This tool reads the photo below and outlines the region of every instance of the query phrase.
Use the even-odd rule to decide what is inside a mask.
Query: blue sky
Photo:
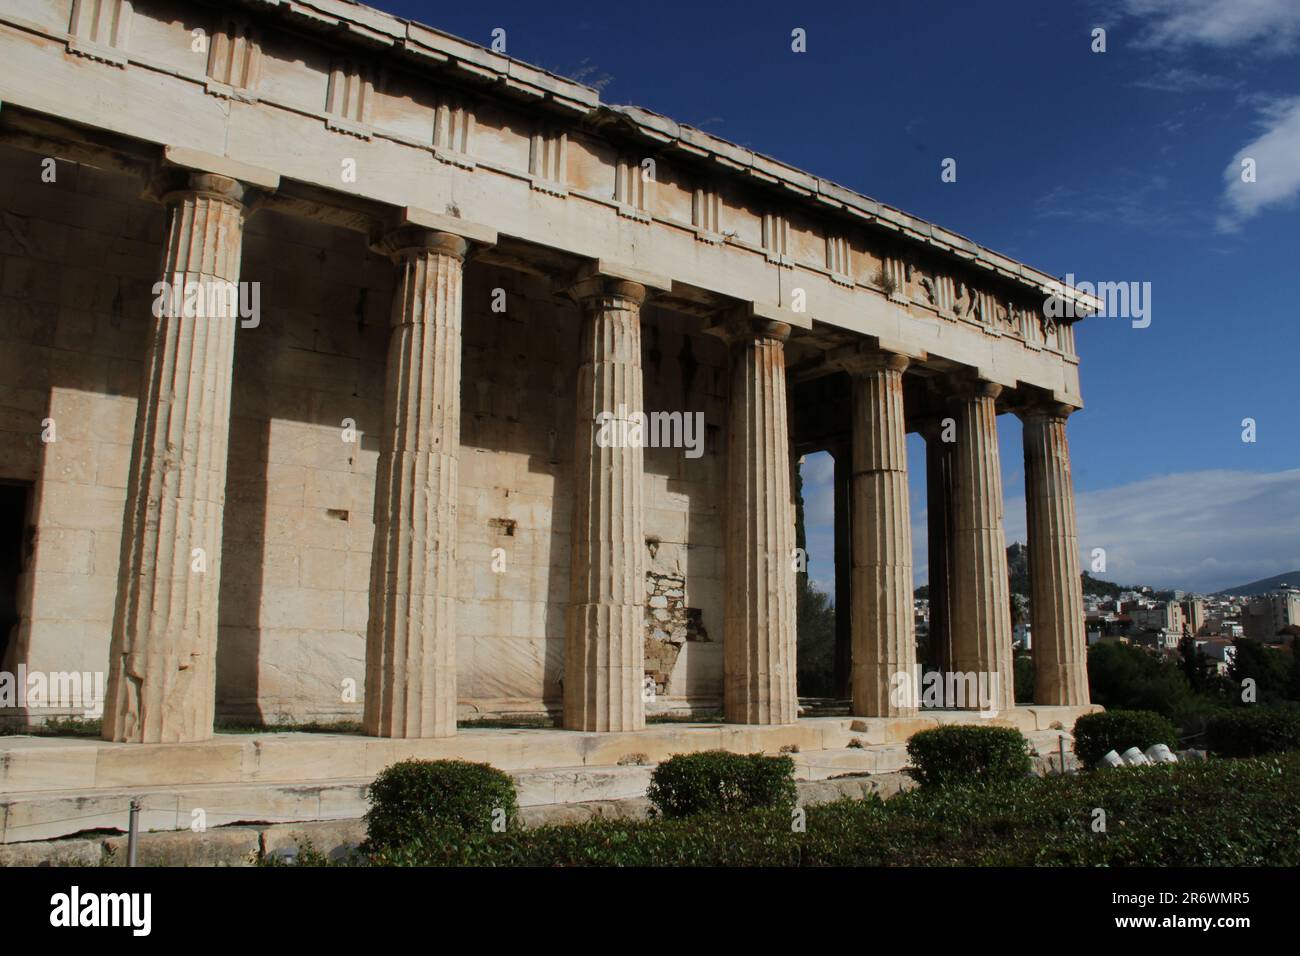
[[[454,4],[385,0],[374,5],[487,45],[495,28],[505,28],[508,54],[599,88],[603,102],[638,104],[826,177],[928,219],[1053,274],[1090,280],[1151,282],[1151,325],[1141,330],[1120,319],[1087,320],[1076,330],[1086,408],[1069,423],[1083,549],[1106,547],[1110,580],[1210,590],[1300,567],[1300,68],[1300,0],[1109,0],[1105,2],[707,3],[612,4],[509,2]],[[830,461],[813,458],[804,465],[813,580],[830,585]],[[1025,537],[1019,422],[1003,415],[1000,426],[1009,541]],[[917,580],[925,581],[923,451],[916,440],[911,458]],[[957,182],[942,183],[939,164],[949,156],[957,161]],[[1255,159],[1256,182],[1240,182],[1241,158]],[[806,30],[807,53],[791,52],[791,30]],[[1257,441],[1242,442],[1242,419],[1257,421]],[[1093,29],[1106,29],[1106,52],[1093,53]]]

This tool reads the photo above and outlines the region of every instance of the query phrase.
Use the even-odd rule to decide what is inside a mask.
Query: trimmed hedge
[[[425,760],[409,759],[389,766],[379,773],[368,789],[367,845],[374,849],[406,845],[430,838],[439,839],[445,833],[490,833],[498,819],[508,828],[516,827],[518,809],[514,782],[507,774],[489,765],[457,760]]]
[[[769,808],[781,811],[788,816],[795,807],[797,792],[793,777],[795,763],[789,755],[767,756],[760,753],[744,755],[718,750],[688,754],[675,755],[658,765],[653,772],[647,795],[657,813],[670,818],[679,818],[701,813],[730,813],[758,808]]]
[[[1152,766],[1139,773],[1107,773],[1026,778],[1007,783],[921,788],[888,799],[850,800],[807,808],[806,831],[796,831],[784,810],[764,809],[644,821],[594,820],[588,823],[494,833],[481,828],[461,834],[446,833],[353,857],[352,865],[445,866],[987,866],[1300,866],[1300,753],[1269,757]],[[1095,807],[1105,807],[1108,825],[1103,833],[1092,830]],[[1232,806],[1230,814],[1205,812],[1215,806]],[[323,862],[304,856],[301,865]]]
[[[1156,743],[1164,743],[1174,750],[1178,745],[1177,731],[1172,722],[1158,713],[1140,710],[1114,710],[1084,715],[1078,718],[1073,729],[1074,751],[1085,767],[1093,768],[1103,756],[1112,749],[1121,754],[1135,745],[1144,751]]]
[[[1032,763],[1028,750],[1028,742],[1018,729],[1010,728],[954,725],[925,730],[915,734],[908,740],[908,753],[919,782],[926,786],[1019,780],[1031,772]]]
[[[1300,750],[1300,707],[1252,707],[1215,716],[1208,723],[1206,728],[1208,748],[1211,752],[1224,757],[1250,757],[1272,753]]]

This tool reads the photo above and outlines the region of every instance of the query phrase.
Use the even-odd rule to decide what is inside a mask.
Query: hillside
[[[1300,569],[1267,578],[1215,592],[1215,596],[1225,596],[1229,595],[1242,596],[1252,596],[1275,590],[1283,584],[1289,584],[1295,587],[1300,587]]]
[[[1028,554],[1028,548],[1023,544],[1015,542],[1007,547],[1008,578],[1011,592],[1027,596],[1031,593]],[[1116,598],[1123,592],[1140,590],[1138,585],[1122,585],[1093,577],[1089,572],[1085,571],[1081,574],[1083,594],[1103,597]],[[1154,591],[1150,596],[1157,600],[1173,600],[1172,591]],[[924,585],[914,590],[915,597],[922,599],[928,598],[928,585]],[[1292,575],[1296,582],[1300,585],[1300,571]],[[1280,579],[1286,579],[1284,574]]]

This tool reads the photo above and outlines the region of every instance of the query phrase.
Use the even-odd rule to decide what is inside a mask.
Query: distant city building
[[[1206,618],[1204,601],[1198,598],[1189,598],[1179,602],[1187,628],[1192,635],[1199,635],[1205,625]]]
[[[1236,649],[1232,641],[1224,638],[1214,638],[1205,640],[1198,640],[1195,645],[1206,657],[1214,663],[1215,669],[1220,675],[1226,675],[1235,657]]]
[[[1184,619],[1182,607],[1176,601],[1150,606],[1138,606],[1127,610],[1136,627],[1142,630],[1163,630],[1180,637],[1183,631]]]
[[[1251,598],[1243,608],[1242,621],[1246,637],[1256,640],[1276,643],[1282,640],[1278,633],[1288,626],[1300,623],[1300,590],[1284,584],[1278,590]]]
[[[1164,628],[1140,630],[1130,636],[1130,642],[1163,653],[1168,653],[1176,651],[1181,637],[1181,631],[1171,631]]]

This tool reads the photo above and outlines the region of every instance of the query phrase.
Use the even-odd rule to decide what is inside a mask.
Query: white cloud
[[[1256,139],[1242,147],[1224,170],[1225,190],[1223,200],[1226,210],[1219,220],[1219,228],[1225,231],[1233,231],[1245,220],[1254,216],[1266,207],[1291,202],[1300,194],[1300,96],[1275,101],[1261,108],[1261,124],[1264,130]],[[1254,160],[1254,182],[1243,181],[1243,161]]]
[[[1083,569],[1089,568],[1093,547],[1106,549],[1106,571],[1096,576],[1123,584],[1143,584],[1208,592],[1300,569],[1300,468],[1278,472],[1200,471],[1158,477],[1076,495]],[[926,513],[922,509],[913,516],[914,579],[918,586],[927,580]],[[1023,500],[1017,496],[1006,502],[1004,523],[1007,543],[1027,540]]]
[[[1211,591],[1300,568],[1300,468],[1271,473],[1218,470],[1178,473],[1077,495],[1081,551],[1088,557],[1095,546],[1106,548],[1107,571],[1097,576],[1120,583]],[[1025,516],[1009,508],[1006,520],[1008,540],[1025,540]]]
[[[1132,84],[1137,87],[1160,91],[1181,93],[1232,89],[1240,86],[1240,82],[1228,78],[1181,67],[1174,67],[1136,81]]]
[[[1259,53],[1276,54],[1288,52],[1300,42],[1300,4],[1293,0],[1123,0],[1122,8],[1125,13],[1147,21],[1138,39],[1138,45],[1161,48],[1203,46],[1223,49],[1250,45]]]

